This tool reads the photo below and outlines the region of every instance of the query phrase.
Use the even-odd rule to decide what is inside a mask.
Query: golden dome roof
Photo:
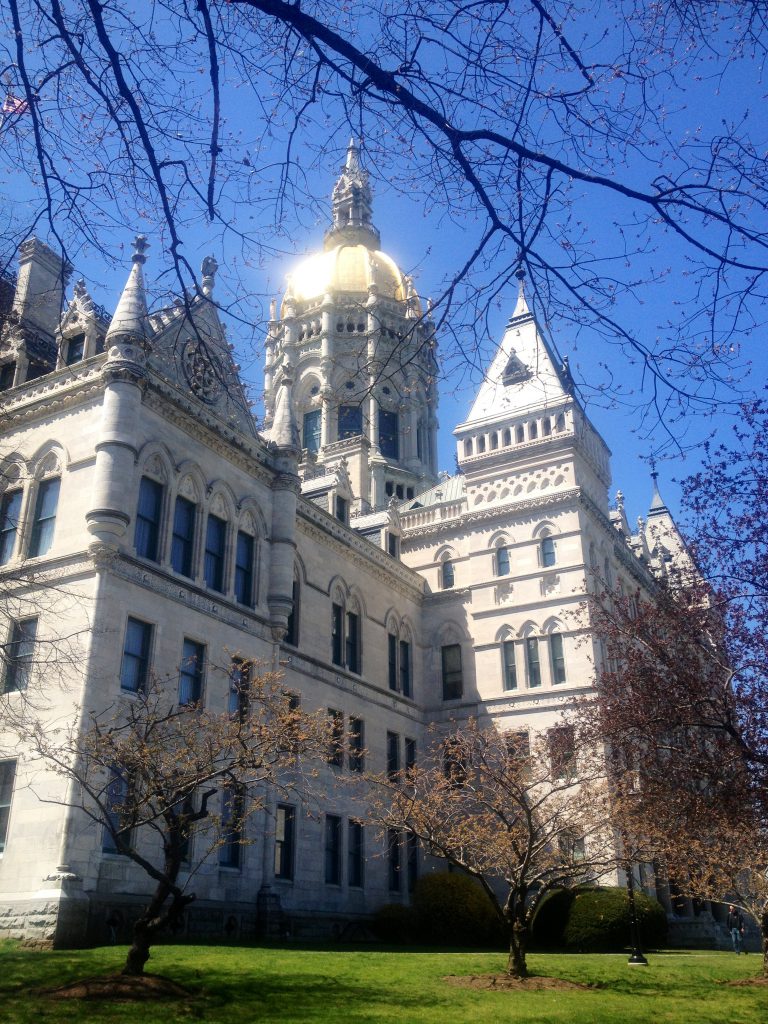
[[[308,303],[314,300],[321,301],[326,293],[348,292],[366,296],[370,285],[375,285],[382,297],[404,301],[407,297],[407,282],[397,265],[388,255],[379,250],[372,250],[362,244],[352,245],[346,244],[315,254],[301,263],[291,276],[291,289],[297,303]]]

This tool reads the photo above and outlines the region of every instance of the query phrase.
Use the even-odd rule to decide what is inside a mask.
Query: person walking
[[[731,904],[728,909],[727,926],[731,936],[734,951],[738,956],[742,951],[743,943],[744,925],[743,916],[740,909]]]

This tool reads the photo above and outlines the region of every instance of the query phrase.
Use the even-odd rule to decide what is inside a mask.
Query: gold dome
[[[372,250],[363,244],[342,244],[309,257],[298,266],[290,278],[291,291],[298,304],[311,304],[321,301],[325,294],[343,292],[366,296],[370,285],[376,285],[380,296],[404,302],[408,296],[407,280],[391,257],[379,250]]]

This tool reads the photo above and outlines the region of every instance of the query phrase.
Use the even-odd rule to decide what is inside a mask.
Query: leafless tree
[[[175,703],[175,692],[159,681],[102,713],[84,711],[68,719],[68,724],[57,729],[41,718],[26,714],[19,726],[32,757],[68,782],[67,812],[90,819],[103,833],[108,847],[140,867],[155,886],[133,926],[133,939],[122,973],[141,974],[159,933],[178,922],[195,897],[192,887],[201,864],[224,847],[236,849],[248,842],[248,823],[265,805],[267,786],[284,792],[300,786],[302,799],[309,800],[312,756],[328,748],[326,719],[303,714],[283,691],[275,674],[258,673],[251,662],[238,662],[231,707],[221,714],[196,705]]]
[[[592,882],[604,877],[616,860],[615,836],[608,822],[607,793],[600,777],[600,761],[586,750],[575,751],[573,730],[569,726],[557,727],[544,734],[504,733],[472,723],[437,742],[428,756],[400,777],[375,780],[371,818],[385,829],[417,839],[428,853],[443,859],[478,880],[490,898],[509,939],[508,973],[516,978],[527,976],[526,953],[531,922],[542,897],[552,888]]]

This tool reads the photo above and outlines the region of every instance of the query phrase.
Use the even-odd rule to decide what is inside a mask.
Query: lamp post
[[[628,961],[628,965],[637,966],[648,966],[648,961],[640,949],[639,932],[636,908],[634,881],[631,858],[627,857],[625,868],[627,875],[627,882],[630,917],[630,927],[632,951]]]

